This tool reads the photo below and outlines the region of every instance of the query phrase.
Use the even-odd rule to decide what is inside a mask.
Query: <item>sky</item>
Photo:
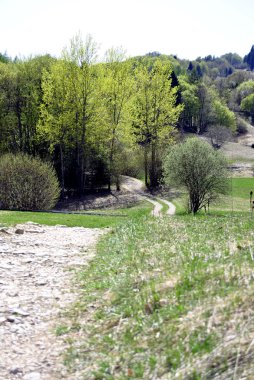
[[[192,60],[209,55],[220,56],[228,52],[237,53],[242,57],[248,53],[254,43],[254,30],[253,26],[254,8],[254,0],[39,0],[0,0],[0,53],[6,53],[13,58],[17,56],[21,58],[45,54],[59,57],[64,47],[69,45],[71,38],[80,33],[85,41],[87,35],[91,35],[99,47],[99,56],[103,56],[106,50],[112,47],[124,47],[128,56],[143,55],[149,52],[157,51],[163,54],[176,55],[180,58]]]

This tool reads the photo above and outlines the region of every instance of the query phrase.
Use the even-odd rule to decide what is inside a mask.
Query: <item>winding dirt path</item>
[[[165,203],[168,208],[166,214],[171,215],[171,216],[175,214],[176,208],[172,203],[164,199],[155,197],[145,192],[145,187],[142,181],[138,180],[138,179],[126,176],[122,176],[123,178],[122,188],[131,192],[139,195],[140,199],[146,200],[154,205],[154,207],[151,213],[153,216],[158,217],[162,215],[163,203],[164,205]],[[160,202],[157,201],[159,200]]]

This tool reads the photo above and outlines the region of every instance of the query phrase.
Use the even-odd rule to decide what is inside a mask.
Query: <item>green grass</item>
[[[254,178],[232,178],[230,181],[230,187],[232,184],[232,196],[244,199],[249,199],[250,195],[250,191],[253,191],[254,193]]]
[[[251,371],[254,364],[254,350],[253,346],[254,318],[252,302],[254,287],[253,234],[254,222],[247,213],[233,216],[224,212],[222,215],[177,216],[173,218],[163,218],[141,217],[119,226],[108,235],[102,238],[98,246],[98,254],[89,267],[81,273],[79,279],[82,286],[82,296],[71,312],[74,324],[80,324],[79,341],[73,340],[65,357],[71,371],[77,366],[83,368],[84,379],[150,379],[154,378],[177,379],[211,379],[223,373],[224,378],[235,378],[244,371]],[[66,339],[71,338],[66,333]]]
[[[71,227],[80,226],[90,228],[96,228],[111,227],[115,226],[129,218],[134,218],[138,216],[146,215],[152,210],[152,206],[148,203],[143,203],[143,204],[136,206],[124,209],[113,211],[108,210],[108,213],[112,215],[115,212],[117,216],[108,216],[103,210],[104,215],[86,215],[85,213],[79,214],[65,214],[55,213],[33,212],[4,211],[0,211],[0,224],[9,225],[24,223],[30,221],[41,224],[50,225],[58,225],[56,224],[65,225]],[[117,215],[122,214],[122,217]]]
[[[250,191],[253,191],[253,195],[254,193],[254,178],[239,178],[235,177],[229,179],[229,193],[225,196],[221,196],[216,203],[210,205],[210,212],[214,213],[218,213],[218,211],[235,212],[250,212]],[[188,200],[187,193],[183,192],[180,196],[172,200],[176,207],[177,213],[178,214],[183,216],[186,212],[187,198]],[[200,213],[204,213],[203,209]],[[254,195],[253,199],[254,201]]]
[[[254,178],[231,178],[229,181],[229,192],[227,196],[223,196],[215,205],[210,208],[215,211],[219,210],[223,211],[224,210],[234,212],[250,212],[250,191],[254,191]]]

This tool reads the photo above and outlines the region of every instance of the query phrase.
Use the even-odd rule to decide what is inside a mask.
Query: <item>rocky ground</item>
[[[59,315],[66,310],[70,304],[75,301],[78,291],[72,281],[75,275],[73,271],[81,266],[86,265],[93,255],[95,243],[103,231],[98,229],[70,228],[63,226],[43,226],[32,223],[28,223],[24,225],[19,225],[14,228],[0,228],[0,373],[0,380],[12,380],[16,379],[35,380],[70,379],[62,363],[61,353],[65,350],[64,340],[56,336],[56,329],[59,324]]]

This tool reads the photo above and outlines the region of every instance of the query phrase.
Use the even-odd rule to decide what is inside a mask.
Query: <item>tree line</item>
[[[111,188],[113,184],[120,189],[120,174],[144,175],[147,187],[155,187],[159,183],[162,173],[162,162],[169,145],[175,141],[178,133],[193,132],[199,134],[206,133],[211,127],[225,128],[233,134],[243,132],[245,125],[240,113],[250,117],[254,115],[254,89],[252,72],[246,70],[248,64],[236,54],[228,54],[218,59],[210,56],[190,62],[181,60],[174,56],[165,56],[158,53],[150,53],[143,57],[127,58],[121,48],[107,50],[103,60],[98,60],[98,47],[90,35],[84,42],[78,34],[64,50],[61,57],[57,59],[48,55],[29,58],[12,60],[5,54],[0,54],[0,154],[22,152],[52,162],[57,172],[63,194],[66,189],[81,194],[89,190],[104,187]]]

